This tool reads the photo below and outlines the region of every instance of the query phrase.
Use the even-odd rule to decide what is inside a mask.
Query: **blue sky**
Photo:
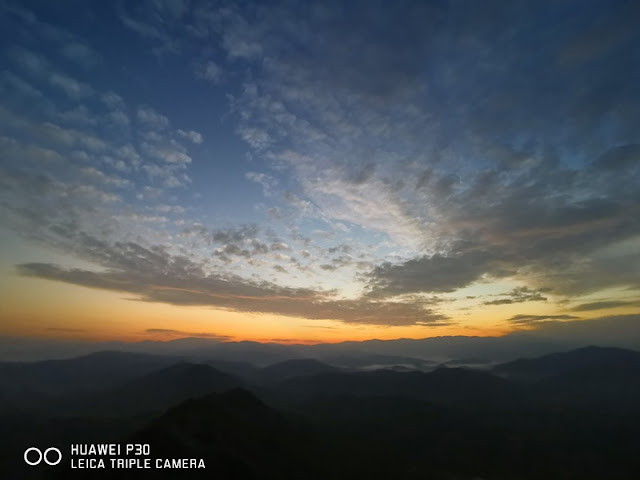
[[[139,2],[3,2],[0,14],[0,114],[2,187],[3,277],[46,281],[117,293],[130,301],[252,314],[271,314],[307,321],[330,321],[333,327],[415,327],[417,337],[463,327],[495,332],[615,314],[636,314],[640,272],[640,204],[639,200],[640,46],[637,3],[628,1],[350,2],[206,2],[176,0]],[[212,312],[211,329],[219,329]]]

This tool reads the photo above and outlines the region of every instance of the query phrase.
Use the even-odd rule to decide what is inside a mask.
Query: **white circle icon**
[[[51,447],[45,450],[44,453],[37,447],[30,447],[24,451],[24,460],[28,465],[33,466],[37,465],[41,463],[43,459],[46,464],[52,466],[59,464],[62,459],[62,455],[61,451],[57,448]],[[38,458],[36,461],[29,461],[29,455],[31,451],[37,452]],[[54,461],[48,457],[50,457],[50,452],[54,452],[57,453],[57,459]]]
[[[24,451],[24,459],[26,463],[32,466],[37,465],[41,462],[43,456],[42,453],[38,448],[34,447],[31,447]],[[29,460],[28,456],[31,451],[33,451],[37,452],[38,456],[39,456],[37,461],[33,462],[29,461]]]

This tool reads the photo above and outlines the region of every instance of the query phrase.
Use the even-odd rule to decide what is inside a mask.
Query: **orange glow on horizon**
[[[144,340],[166,341],[188,337],[213,338],[222,341],[254,341],[262,343],[303,344],[332,343],[377,339],[388,340],[401,338],[418,339],[442,336],[502,336],[518,329],[507,322],[509,318],[522,312],[521,305],[478,306],[462,304],[457,308],[443,308],[442,312],[451,319],[451,323],[442,325],[406,325],[402,326],[366,325],[330,320],[316,320],[265,313],[243,312],[203,306],[184,306],[141,301],[128,294],[88,288],[52,281],[10,274],[0,277],[2,309],[0,313],[1,327],[0,334],[88,341],[114,341],[136,342]],[[557,306],[545,302],[529,303],[526,310],[533,315],[549,315],[558,314]],[[573,313],[581,320],[601,315],[603,311],[575,313],[566,308],[563,313]],[[631,307],[617,309],[616,313],[633,313]]]

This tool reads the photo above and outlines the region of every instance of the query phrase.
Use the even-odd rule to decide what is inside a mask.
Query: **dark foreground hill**
[[[144,470],[71,470],[68,465],[48,472],[50,479],[147,479],[213,478],[222,480],[239,479],[401,479],[467,480],[476,479],[635,479],[640,466],[637,455],[639,418],[634,423],[566,410],[527,409],[508,411],[486,408],[470,411],[409,398],[347,395],[316,397],[299,404],[295,413],[271,408],[244,389],[184,401],[123,441],[151,445],[152,466],[158,458],[202,460],[205,468]]]
[[[85,471],[72,469],[69,463],[59,469],[50,471],[47,478],[56,479],[78,478],[87,479],[133,479],[146,478],[161,479],[196,478],[227,479],[308,479],[321,478],[321,458],[314,459],[315,452],[312,438],[302,424],[267,406],[246,390],[234,389],[221,394],[212,394],[196,399],[190,399],[169,410],[143,428],[127,437],[125,442],[151,445],[152,463],[155,467],[157,459],[194,459],[196,468],[181,469],[117,470],[110,469]],[[311,468],[313,461],[317,462],[316,468]],[[197,468],[201,461],[205,468]]]

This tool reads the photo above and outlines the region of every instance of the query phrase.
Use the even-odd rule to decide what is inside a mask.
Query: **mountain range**
[[[0,440],[2,478],[113,478],[114,471],[78,471],[67,463],[59,468],[27,468],[20,453],[32,445],[60,445],[63,449],[71,443],[135,442],[151,444],[153,458],[204,458],[206,471],[117,471],[119,478],[206,478],[237,479],[264,478],[432,478],[437,479],[634,478],[638,470],[637,447],[640,443],[640,351],[591,346],[477,368],[432,365],[430,369],[359,368],[334,365],[312,358],[294,358],[264,366],[205,356],[156,355],[121,352],[101,352],[64,360],[0,364],[0,419],[5,433]]]

